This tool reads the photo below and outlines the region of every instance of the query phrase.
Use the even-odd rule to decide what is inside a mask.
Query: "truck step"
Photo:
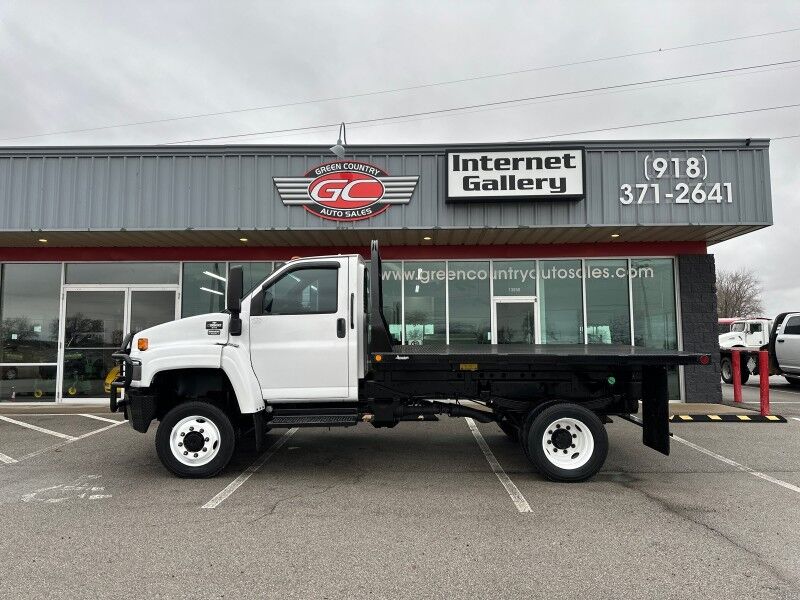
[[[318,414],[314,415],[306,414],[301,415],[277,415],[267,423],[272,427],[298,427],[329,426],[353,426],[357,424],[358,420],[357,414]]]

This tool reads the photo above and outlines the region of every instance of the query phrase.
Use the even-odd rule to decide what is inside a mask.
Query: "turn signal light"
[[[377,353],[374,357],[374,360],[377,362],[381,362],[382,360],[382,355],[378,354]]]
[[[148,338],[140,338],[137,342],[137,347],[139,351],[145,351],[147,350],[149,346],[149,342]]]

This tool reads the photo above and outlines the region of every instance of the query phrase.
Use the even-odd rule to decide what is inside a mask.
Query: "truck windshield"
[[[731,330],[733,332],[744,332],[745,330],[745,326],[746,326],[744,322],[737,322],[732,325]]]

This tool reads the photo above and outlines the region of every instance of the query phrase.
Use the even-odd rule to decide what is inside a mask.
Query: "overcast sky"
[[[2,145],[154,144],[348,121],[800,59],[800,31],[743,40],[357,98],[311,103],[307,101],[570,63],[800,27],[800,1],[540,2],[458,1],[280,2],[158,1],[108,2],[1,0],[0,7],[0,135]],[[751,73],[525,104],[498,109],[348,128],[349,143],[496,142],[707,114],[800,103],[800,67],[799,63]],[[774,141],[770,152],[775,226],[710,248],[720,268],[754,267],[763,279],[766,313],[800,308],[800,199],[800,138]],[[579,135],[580,139],[777,137],[800,133],[800,108],[787,109]],[[224,139],[209,143],[333,143],[336,127],[309,132]],[[11,140],[15,137],[289,103],[293,106],[152,124]]]

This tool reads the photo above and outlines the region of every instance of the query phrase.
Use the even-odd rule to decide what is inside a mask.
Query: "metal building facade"
[[[417,244],[417,230],[438,230],[440,244],[586,243],[606,240],[610,231],[624,230],[626,241],[703,241],[713,243],[772,224],[767,140],[635,142],[572,142],[568,144],[405,146],[351,147],[347,157],[376,165],[393,175],[417,175],[419,179],[410,202],[365,221],[346,223],[322,220],[300,207],[282,205],[272,178],[297,176],[333,158],[326,148],[296,146],[73,148],[7,148],[0,150],[0,246],[36,245],[24,233],[37,231],[62,232],[65,245],[226,245],[231,238],[218,232],[241,231],[254,232],[254,240],[271,245],[289,242],[302,245],[363,244],[380,231],[391,244]],[[473,204],[446,204],[446,151],[499,149],[569,147],[585,149],[585,199]],[[705,160],[703,181],[729,182],[735,196],[732,202],[684,203],[647,201],[626,206],[619,201],[621,185],[653,185],[645,164],[657,158],[685,160],[698,154]],[[681,178],[667,177],[660,180],[663,190],[672,189]],[[91,237],[76,234],[94,232]]]

